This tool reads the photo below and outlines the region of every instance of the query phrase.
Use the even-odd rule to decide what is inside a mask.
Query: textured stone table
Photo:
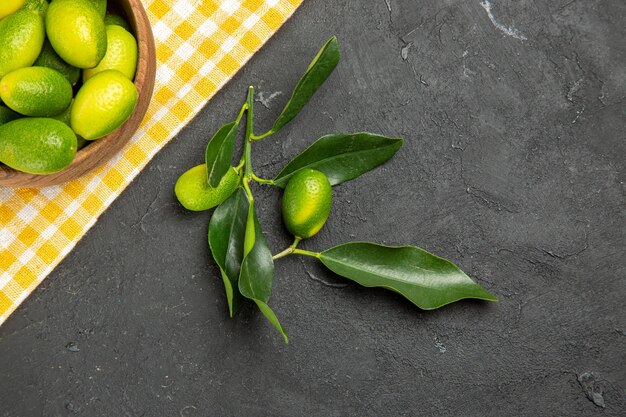
[[[419,1],[415,0],[333,1],[307,0],[293,18],[161,153],[110,208],[76,248],[0,330],[0,416],[619,416],[626,411],[626,285],[624,197],[626,104],[626,5],[622,0]],[[322,134],[365,130],[405,138],[405,145],[389,164],[334,189],[333,215],[321,233],[302,246],[316,251],[348,240],[370,240],[390,244],[415,244],[452,260],[501,299],[499,303],[464,301],[433,312],[420,311],[392,292],[359,288],[321,269],[311,259],[287,258],[279,262],[271,303],[291,335],[288,347],[252,306],[246,306],[235,320],[228,319],[222,284],[206,246],[207,213],[187,213],[175,201],[172,190],[176,177],[201,160],[208,136],[237,113],[249,83],[257,86],[257,131],[269,126],[316,49],[333,33],[339,36],[344,56],[332,78],[284,133],[254,144],[255,167],[261,176],[273,176],[289,159]],[[276,189],[256,187],[259,214],[270,245],[277,251],[290,242],[278,215],[280,193]]]

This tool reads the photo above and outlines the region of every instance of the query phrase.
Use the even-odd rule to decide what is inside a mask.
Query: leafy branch
[[[300,242],[316,233],[324,224],[331,209],[332,187],[353,179],[388,161],[402,146],[403,140],[365,132],[327,135],[320,138],[294,158],[272,179],[263,179],[254,174],[252,162],[252,143],[277,133],[297,115],[331,74],[339,61],[340,55],[337,39],[333,36],[319,51],[294,89],[291,96],[270,130],[258,136],[254,135],[254,88],[249,86],[246,98],[236,119],[220,127],[207,144],[204,164],[187,171],[177,181],[175,191],[180,203],[192,210],[207,210],[216,206],[209,223],[208,240],[212,255],[219,268],[226,294],[230,316],[234,316],[244,299],[252,300],[288,343],[288,335],[269,305],[275,272],[274,261],[292,255],[308,256],[317,259],[331,271],[366,287],[381,287],[397,292],[421,309],[430,310],[466,298],[496,301],[496,297],[484,289],[452,263],[415,246],[392,247],[368,242],[348,242],[317,253],[299,248]],[[263,234],[256,212],[256,205],[251,186],[251,182],[283,188],[283,219],[295,239],[290,246],[273,255]],[[242,155],[237,165],[232,167],[238,130],[245,113],[245,131]]]

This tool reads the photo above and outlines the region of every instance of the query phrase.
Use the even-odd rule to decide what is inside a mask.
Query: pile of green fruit
[[[16,170],[33,174],[47,174],[57,172],[67,167],[73,160],[77,151],[89,141],[104,137],[122,125],[132,114],[139,95],[133,81],[137,67],[138,47],[129,25],[121,16],[107,12],[107,0],[26,0],[1,0],[0,5],[0,162]]]

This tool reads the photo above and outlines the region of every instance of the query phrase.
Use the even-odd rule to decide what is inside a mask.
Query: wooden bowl
[[[133,31],[138,43],[138,65],[134,83],[138,90],[138,102],[133,112],[127,121],[119,128],[105,137],[91,142],[77,153],[75,158],[69,166],[60,172],[44,175],[36,175],[19,172],[0,163],[0,186],[9,186],[19,188],[36,188],[59,184],[75,179],[101,165],[122,149],[136,131],[143,119],[148,108],[154,88],[156,69],[156,58],[154,40],[150,24],[140,0],[109,0],[109,8],[124,14]]]

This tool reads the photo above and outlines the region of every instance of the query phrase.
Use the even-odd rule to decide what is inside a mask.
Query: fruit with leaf
[[[332,187],[326,175],[320,171],[308,168],[299,170],[289,181],[283,194],[282,205],[283,220],[288,231],[300,240],[309,238],[319,232],[329,216],[332,204]]]
[[[176,186],[176,196],[186,208],[193,201],[203,200],[205,195],[218,193],[220,202],[209,221],[208,239],[212,255],[219,268],[224,285],[231,317],[235,315],[243,299],[251,299],[287,342],[287,333],[268,304],[274,277],[274,261],[289,255],[301,255],[317,259],[331,271],[366,287],[382,287],[399,293],[419,308],[430,310],[466,298],[496,301],[496,297],[481,287],[452,263],[415,246],[388,246],[367,242],[349,242],[318,252],[301,249],[298,244],[320,231],[330,214],[332,203],[332,187],[353,179],[388,161],[401,147],[403,140],[365,132],[323,136],[289,162],[273,179],[262,179],[254,173],[252,165],[252,143],[277,133],[295,117],[330,75],[338,63],[340,56],[337,39],[333,36],[317,54],[296,86],[289,100],[270,129],[261,135],[254,135],[253,122],[254,88],[249,86],[246,100],[235,120],[220,127],[206,146],[204,166],[193,168],[181,176]],[[261,229],[251,186],[253,182],[284,188],[282,209],[285,226],[294,236],[293,244],[273,256]],[[243,154],[237,166],[232,166],[237,132],[245,113]],[[217,199],[212,199],[210,204],[196,204],[196,208],[211,208]],[[228,178],[229,188],[221,184]]]

